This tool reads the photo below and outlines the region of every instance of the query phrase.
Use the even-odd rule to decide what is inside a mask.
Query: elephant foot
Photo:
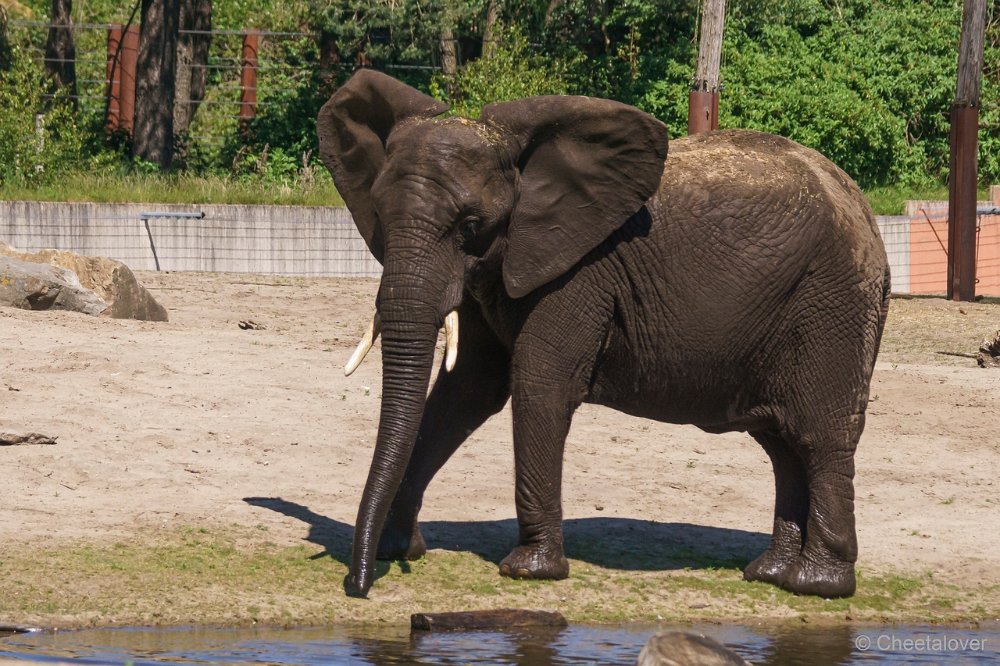
[[[784,552],[770,548],[744,568],[743,577],[745,581],[756,581],[768,583],[779,587],[785,575],[797,558],[799,554]]]
[[[827,561],[817,561],[803,554],[788,567],[777,584],[782,588],[799,595],[812,595],[827,598],[851,597],[856,591],[856,581],[854,564],[843,560]]]
[[[794,557],[769,549],[744,568],[743,580],[765,582],[799,595],[809,595],[831,598],[849,597],[855,593],[856,581],[853,563],[840,560],[825,561],[821,562],[802,553]]]
[[[545,579],[558,580],[565,579],[569,572],[569,565],[561,550],[548,549],[538,546],[518,546],[505,558],[501,562],[499,566],[500,574],[507,577],[519,579]]]
[[[415,560],[425,555],[427,548],[418,525],[414,522],[412,528],[408,529],[390,524],[385,527],[380,538],[376,554],[376,558],[380,560]]]

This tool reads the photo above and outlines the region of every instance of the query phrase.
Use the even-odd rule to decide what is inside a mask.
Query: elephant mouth
[[[345,376],[350,376],[362,363],[381,333],[381,315],[376,311],[368,328],[344,368]],[[453,310],[444,318],[444,326],[446,341],[445,370],[449,372],[453,369],[457,361],[459,338],[459,318],[457,310]]]

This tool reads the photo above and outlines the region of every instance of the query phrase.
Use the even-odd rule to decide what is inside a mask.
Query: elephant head
[[[463,300],[467,275],[473,270],[494,269],[510,299],[520,299],[565,273],[641,208],[659,186],[668,145],[665,125],[630,106],[606,100],[565,96],[547,96],[485,106],[478,121],[441,116],[449,107],[388,76],[371,70],[360,70],[321,109],[317,122],[321,155],[371,252],[384,265],[373,326],[345,370],[353,370],[380,332],[383,338],[383,393],[375,452],[356,521],[352,567],[345,583],[348,593],[364,596],[371,585],[376,548],[391,503],[400,484],[420,426],[439,328],[446,319],[450,323],[446,370],[454,362],[457,345],[456,316],[449,316]]]

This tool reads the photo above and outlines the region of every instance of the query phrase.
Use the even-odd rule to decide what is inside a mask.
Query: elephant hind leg
[[[760,581],[780,585],[784,575],[799,556],[804,545],[809,508],[809,496],[806,473],[801,460],[788,443],[778,434],[771,432],[756,432],[751,434],[761,444],[771,461],[775,480],[775,504],[772,538],[768,549],[744,569],[744,579],[751,581]]]
[[[768,581],[796,594],[808,594],[830,598],[852,596],[856,586],[854,564],[857,558],[857,544],[854,513],[854,453],[865,420],[862,415],[848,420],[837,418],[817,420],[811,427],[782,429],[780,436],[772,434],[757,435],[773,462],[776,480],[775,524],[771,545],[763,555],[748,566],[744,574],[747,579]]]

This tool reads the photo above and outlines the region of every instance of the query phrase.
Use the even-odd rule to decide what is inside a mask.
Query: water
[[[756,664],[786,665],[921,664],[994,664],[1000,662],[1000,625],[966,628],[930,626],[844,626],[817,628],[805,626],[759,627],[711,624],[690,626],[642,625],[574,625],[567,628],[501,632],[491,631],[410,634],[407,628],[311,628],[307,629],[125,628],[31,633],[0,636],[0,657],[40,663],[71,659],[82,664],[122,664],[127,661],[137,666],[157,664],[333,664],[355,665],[412,664],[484,664],[534,666],[582,664],[634,664],[639,651],[650,635],[664,630],[692,630],[710,636]]]

